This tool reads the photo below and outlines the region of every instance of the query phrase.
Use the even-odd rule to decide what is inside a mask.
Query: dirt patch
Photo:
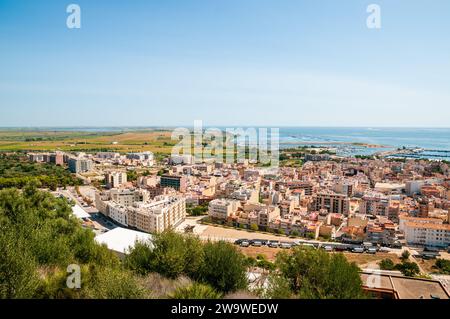
[[[285,249],[277,248],[272,248],[265,246],[259,247],[255,247],[251,246],[249,247],[239,247],[239,248],[242,252],[244,254],[247,256],[255,258],[259,255],[263,255],[267,258],[266,259],[273,262],[276,258],[276,256],[279,252],[284,250]]]
[[[376,264],[383,259],[389,258],[390,259],[395,263],[399,263],[401,262],[399,257],[395,254],[391,253],[386,253],[368,254],[364,253],[360,254],[356,253],[344,252],[344,256],[346,257],[349,262],[355,262],[359,267],[364,268],[370,264]]]
[[[420,258],[414,258],[414,260],[419,266],[423,271],[429,274],[434,273],[438,273],[438,268],[433,268],[434,264],[435,266],[436,260],[424,260]]]

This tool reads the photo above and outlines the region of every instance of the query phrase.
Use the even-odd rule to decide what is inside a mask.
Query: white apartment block
[[[127,208],[121,205],[114,202],[109,202],[107,205],[108,215],[110,218],[122,225],[127,226],[128,226],[128,215]]]
[[[419,223],[413,222],[406,222],[404,226],[405,238],[408,244],[424,245],[425,246],[448,247],[450,244],[450,225],[448,224]]]
[[[184,220],[186,216],[186,202],[184,198],[176,196],[157,196],[154,200],[150,200],[139,195],[140,191],[128,192],[122,191],[114,195],[110,192],[111,197],[107,197],[108,201],[103,201],[107,198],[105,194],[96,194],[96,205],[100,208],[106,205],[103,210],[98,210],[120,224],[129,227],[133,227],[139,230],[151,233],[157,233],[176,226]],[[115,198],[121,202],[116,202],[114,199]],[[120,194],[120,197],[115,195]]]
[[[194,156],[190,155],[172,155],[169,160],[169,164],[172,165],[177,165],[184,164],[191,165],[195,163],[195,161]]]
[[[440,219],[436,218],[426,218],[416,217],[404,216],[400,216],[399,219],[399,230],[404,231],[405,233],[406,223],[412,223],[431,224],[435,224],[439,225],[443,223],[444,222]]]

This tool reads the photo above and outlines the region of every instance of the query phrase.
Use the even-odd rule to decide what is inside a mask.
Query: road
[[[184,232],[184,227],[188,225],[191,226],[195,226],[193,232],[204,240],[212,240],[216,241],[221,240],[232,242],[238,239],[255,239],[274,240],[288,242],[300,241],[304,243],[316,244],[327,245],[325,244],[333,245],[340,244],[336,242],[329,242],[314,240],[310,240],[302,238],[291,238],[280,235],[275,235],[232,228],[227,228],[211,225],[201,224],[200,221],[205,216],[201,216],[197,217],[186,217],[188,218],[175,229],[179,232]],[[396,249],[388,248],[387,252],[391,252],[400,256],[402,252],[402,249]]]

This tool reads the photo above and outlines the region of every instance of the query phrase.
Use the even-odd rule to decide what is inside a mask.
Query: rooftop
[[[435,298],[446,299],[450,299],[450,294],[446,289],[439,281],[417,278],[407,277],[396,275],[381,274],[379,273],[375,274],[371,272],[361,272],[361,278],[364,283],[370,283],[370,287],[364,286],[367,288],[376,290],[379,289],[390,291],[397,295],[397,299],[430,299]]]
[[[123,254],[127,254],[131,248],[133,248],[136,242],[136,241],[143,242],[147,241],[152,240],[152,235],[145,233],[124,228],[118,227],[117,228],[95,237],[95,241],[100,244],[106,244],[109,249],[116,252]]]

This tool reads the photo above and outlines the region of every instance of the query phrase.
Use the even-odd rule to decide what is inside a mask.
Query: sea
[[[280,128],[280,145],[282,148],[304,146],[321,146],[335,148],[338,155],[348,156],[359,155],[370,155],[384,151],[392,151],[405,148],[412,152],[402,152],[406,154],[393,154],[392,157],[423,158],[441,160],[450,160],[450,128],[384,128],[368,127],[364,128],[335,127],[331,128],[317,127],[302,127],[300,128]]]

